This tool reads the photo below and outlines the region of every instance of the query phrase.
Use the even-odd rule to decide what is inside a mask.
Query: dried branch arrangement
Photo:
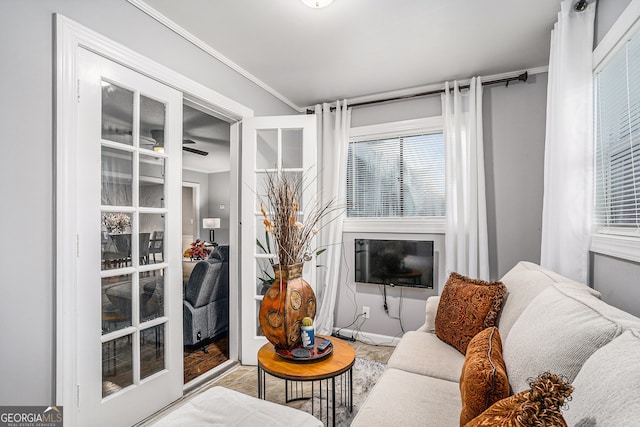
[[[264,220],[265,232],[273,236],[279,265],[292,265],[310,260],[313,255],[309,247],[312,240],[322,226],[326,226],[330,221],[321,221],[326,217],[340,208],[335,205],[335,198],[322,205],[316,204],[309,209],[305,208],[306,213],[300,210],[303,193],[305,189],[305,178],[299,174],[283,172],[279,174],[275,173],[267,173],[266,188],[267,203],[261,203],[261,210]]]

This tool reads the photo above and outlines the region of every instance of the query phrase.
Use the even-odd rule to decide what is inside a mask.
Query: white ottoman
[[[323,427],[322,422],[308,413],[292,408],[252,397],[223,387],[218,386],[207,390],[190,399],[182,406],[168,414],[151,426],[155,427],[198,426],[242,427],[246,426],[275,427],[305,426],[314,427]]]

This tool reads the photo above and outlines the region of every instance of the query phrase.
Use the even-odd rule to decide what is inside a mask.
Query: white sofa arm
[[[427,299],[426,304],[426,319],[425,324],[420,327],[417,331],[424,332],[435,333],[435,323],[436,315],[440,299],[440,296],[432,296]]]

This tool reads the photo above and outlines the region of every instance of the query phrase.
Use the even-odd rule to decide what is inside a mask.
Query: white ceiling
[[[560,9],[560,0],[338,0],[324,9],[311,9],[296,0],[129,0],[162,15],[156,18],[176,24],[234,63],[296,108],[309,106],[319,102],[346,98],[351,100],[368,95],[440,83],[449,80],[492,75],[548,65],[550,34]]]

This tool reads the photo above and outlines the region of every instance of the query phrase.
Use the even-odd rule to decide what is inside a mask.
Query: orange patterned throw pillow
[[[436,335],[442,340],[453,346],[463,354],[465,354],[469,342],[476,334],[486,328],[494,326],[506,293],[506,287],[500,282],[488,282],[472,279],[454,272],[449,277],[441,295],[435,321],[435,327]]]
[[[468,346],[460,380],[460,388],[462,404],[462,409],[460,419],[460,426],[464,425],[482,413],[494,403],[509,396],[510,390],[505,364],[502,355],[502,344],[500,335],[497,327],[492,327],[483,330],[472,339]]]
[[[480,415],[465,425],[465,427],[526,427],[533,426],[556,427],[566,427],[567,425],[562,415],[561,409],[573,391],[573,386],[557,375],[546,372],[530,383],[530,389],[498,401]]]

